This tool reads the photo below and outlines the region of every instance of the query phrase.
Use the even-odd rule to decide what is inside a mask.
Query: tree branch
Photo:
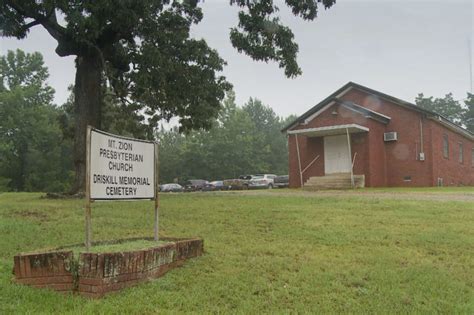
[[[35,25],[41,24],[48,32],[51,36],[57,40],[57,41],[64,40],[65,34],[65,28],[64,28],[58,24],[56,19],[55,12],[53,12],[47,16],[44,16],[33,11],[26,9],[19,4],[13,0],[5,0],[6,4],[12,8],[25,17],[33,19],[34,21],[25,25],[29,28]]]
[[[28,23],[22,27],[21,28],[22,32],[25,32],[31,28],[42,23],[38,22],[40,21],[34,20],[32,22]]]

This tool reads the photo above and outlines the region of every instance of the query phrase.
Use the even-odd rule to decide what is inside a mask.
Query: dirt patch
[[[40,211],[35,209],[31,209],[33,210],[26,210],[16,211],[12,213],[11,212],[11,217],[23,218],[36,220],[39,221],[47,221],[49,218],[49,216],[43,212]]]
[[[43,199],[81,199],[85,197],[85,194],[82,192],[76,194],[58,193],[53,193],[49,192],[44,195],[40,197]]]

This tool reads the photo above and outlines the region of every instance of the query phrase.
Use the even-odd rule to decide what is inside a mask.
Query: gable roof
[[[346,108],[350,110],[358,113],[362,115],[366,118],[368,118],[373,119],[382,123],[387,124],[391,121],[391,117],[382,114],[359,105],[351,101],[348,101],[340,100],[336,98],[335,100],[337,104],[339,104]]]
[[[426,115],[430,118],[435,120],[450,129],[465,136],[474,141],[474,134],[460,126],[454,123],[445,117],[432,111],[427,110],[409,102],[397,98],[384,93],[353,82],[349,82],[343,86],[293,121],[280,131],[284,132],[307,119],[307,118],[316,113],[332,102],[341,102],[338,98],[353,88],[387,100],[395,104]]]

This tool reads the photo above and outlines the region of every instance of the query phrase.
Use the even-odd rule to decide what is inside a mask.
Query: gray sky
[[[203,5],[204,20],[193,29],[193,36],[205,38],[210,46],[216,49],[228,63],[223,73],[234,86],[238,103],[242,104],[250,97],[256,97],[272,107],[279,115],[301,114],[350,80],[405,100],[413,102],[418,92],[439,97],[451,91],[457,99],[463,99],[470,88],[468,39],[472,41],[473,27],[473,6],[470,0],[428,1],[338,0],[336,5],[327,11],[322,11],[314,22],[305,22],[292,16],[282,3],[280,7],[282,19],[293,30],[300,48],[298,60],[304,74],[294,79],[287,79],[277,64],[253,62],[249,57],[237,53],[232,47],[229,40],[229,28],[237,24],[237,8],[229,6],[228,0],[206,0]],[[68,97],[67,86],[74,81],[74,57],[61,58],[55,54],[55,41],[39,26],[32,30],[26,40],[1,39],[1,53],[18,48],[29,52],[38,51],[42,53],[50,72],[49,83],[56,89],[56,102],[60,104]]]

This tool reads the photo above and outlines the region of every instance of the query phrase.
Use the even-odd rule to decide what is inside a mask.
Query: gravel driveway
[[[353,190],[331,190],[307,191],[296,189],[284,189],[262,190],[233,191],[225,193],[236,194],[272,196],[291,196],[314,197],[339,197],[343,198],[350,197],[356,197],[380,199],[422,200],[431,201],[453,201],[472,202],[474,207],[474,187],[472,187],[472,192],[464,188],[460,192],[446,191],[414,191],[394,189],[393,191],[380,191],[367,189]]]

